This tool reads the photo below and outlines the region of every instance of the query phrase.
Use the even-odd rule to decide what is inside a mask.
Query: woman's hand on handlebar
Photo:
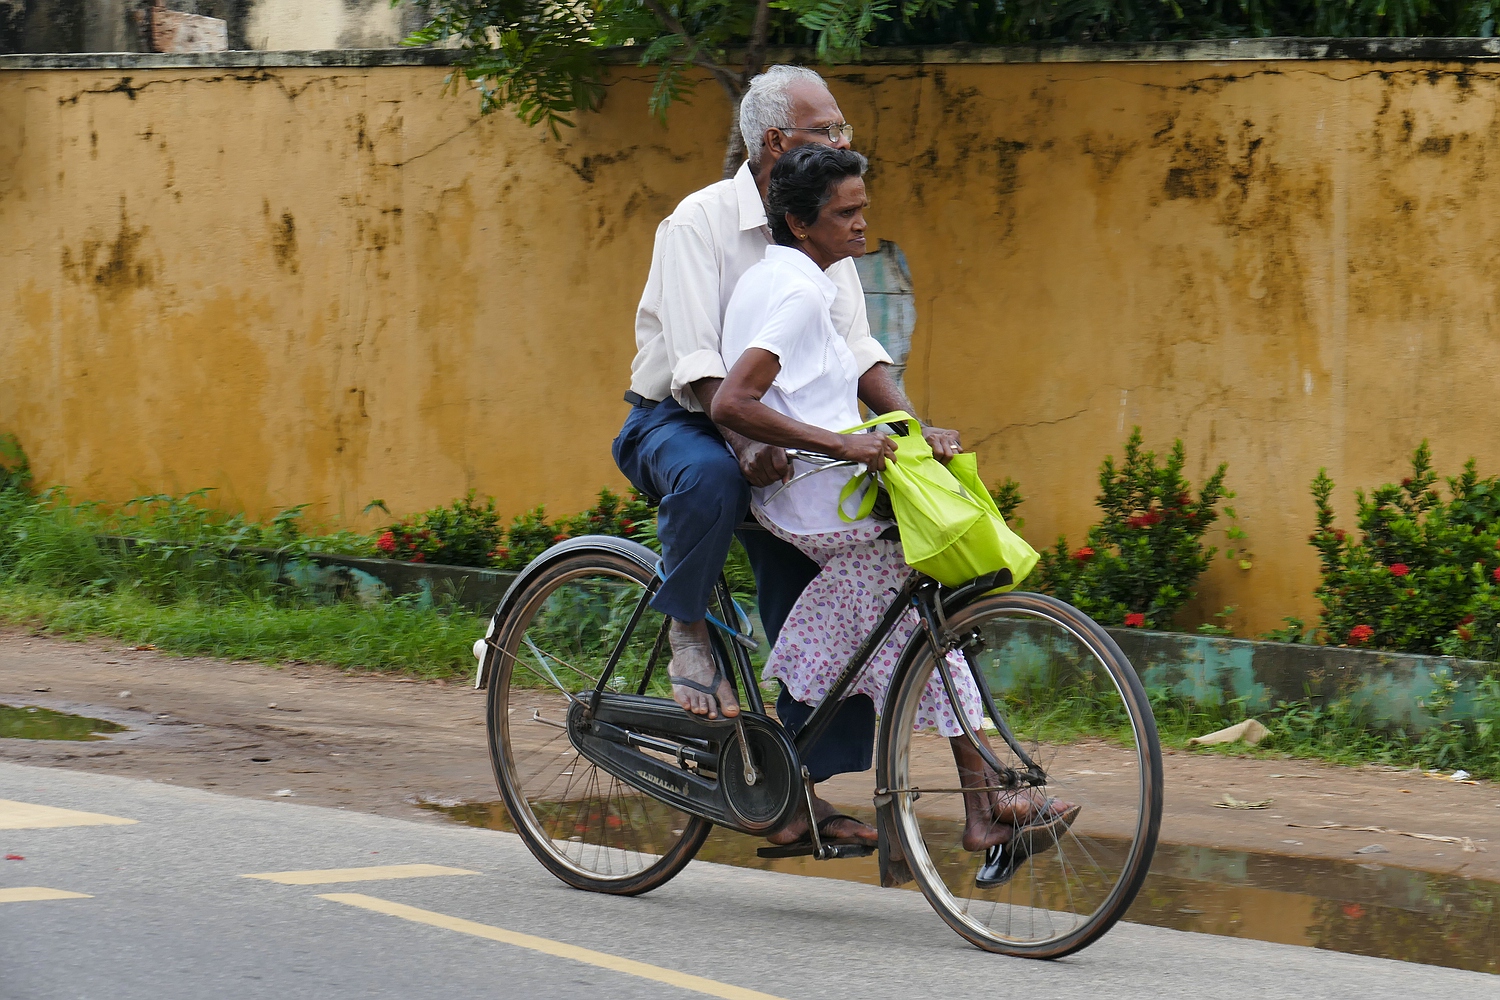
[[[877,471],[883,470],[888,460],[894,461],[896,450],[895,442],[884,433],[858,433],[852,434],[840,435],[840,444],[838,453],[833,456],[841,460],[857,462]]]

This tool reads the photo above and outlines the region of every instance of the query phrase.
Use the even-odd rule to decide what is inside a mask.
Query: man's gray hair
[[[765,132],[771,128],[783,128],[793,125],[791,103],[788,91],[795,83],[816,83],[826,89],[826,83],[818,73],[805,67],[777,64],[752,79],[742,98],[739,110],[739,124],[751,167],[758,167],[764,144]]]

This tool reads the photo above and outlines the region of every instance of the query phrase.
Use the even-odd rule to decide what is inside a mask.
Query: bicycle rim
[[[592,891],[628,895],[645,892],[667,881],[690,861],[712,825],[670,807],[619,780],[575,751],[563,726],[571,699],[588,697],[645,592],[651,574],[635,562],[614,553],[585,552],[558,563],[529,586],[495,636],[488,713],[491,750],[498,784],[517,832],[541,863],[567,884]],[[645,693],[670,698],[662,615],[647,608],[634,629],[606,690],[636,693],[646,679]],[[644,674],[659,635],[663,642],[650,678]]]
[[[980,599],[948,618],[950,627],[974,638],[966,654],[984,673],[1015,742],[1045,773],[1048,780],[1033,793],[1080,806],[1077,817],[1051,844],[1027,856],[1000,885],[981,877],[987,854],[964,846],[965,809],[949,740],[933,729],[914,730],[918,705],[929,678],[937,676],[929,648],[922,643],[896,694],[882,733],[882,787],[891,789],[897,830],[915,878],[938,914],[963,937],[986,950],[1024,957],[1057,958],[1086,946],[1104,933],[1125,913],[1146,875],[1159,830],[1162,794],[1160,749],[1149,704],[1135,672],[1108,634],[1076,609],[1043,595],[1015,594]],[[994,727],[987,735],[1000,763],[1024,771],[1024,762]],[[1014,828],[990,818],[981,832]]]

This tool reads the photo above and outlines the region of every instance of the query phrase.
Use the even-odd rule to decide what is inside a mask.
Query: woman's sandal
[[[987,848],[984,862],[975,877],[975,886],[982,889],[998,887],[1009,881],[1026,859],[1055,845],[1065,831],[1069,829],[1083,808],[1076,805],[1062,813],[1053,813],[1056,798],[1047,798],[1039,818],[1015,828],[1013,835],[1007,843]]]
[[[867,854],[872,853],[878,848],[878,841],[869,841],[858,837],[832,838],[828,832],[831,825],[841,821],[862,822],[855,817],[840,813],[833,813],[818,821],[817,826],[819,837],[823,845],[839,848],[856,848]],[[812,855],[816,849],[810,831],[801,838],[788,844],[762,847],[757,850],[757,856],[764,858],[785,858]],[[843,856],[862,856],[856,852],[852,852]]]

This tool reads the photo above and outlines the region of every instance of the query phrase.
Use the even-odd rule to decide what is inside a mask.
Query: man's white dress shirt
[[[689,411],[702,411],[688,386],[695,380],[727,376],[720,348],[725,310],[742,275],[765,256],[767,247],[774,245],[761,198],[747,161],[732,179],[717,182],[685,198],[657,230],[649,276],[636,316],[637,354],[632,365],[631,389],[646,399],[661,400],[670,395]],[[863,293],[851,258],[831,266],[825,275],[837,290],[830,309],[831,323],[845,343],[861,374],[878,362],[892,361],[870,334]]]

